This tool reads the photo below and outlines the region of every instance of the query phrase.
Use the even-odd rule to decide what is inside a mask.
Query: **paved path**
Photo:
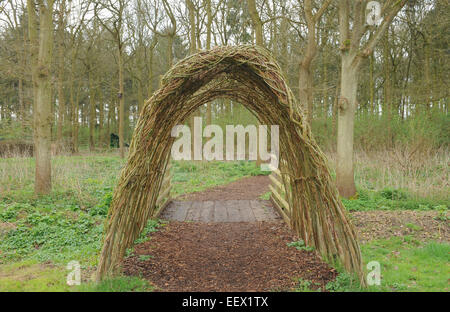
[[[273,207],[271,202],[266,200],[218,200],[214,201],[172,201],[161,214],[160,218],[164,220],[186,221],[209,222],[244,222],[271,221],[280,220],[280,216],[276,212]]]

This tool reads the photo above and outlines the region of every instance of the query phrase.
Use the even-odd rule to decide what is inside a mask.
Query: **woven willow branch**
[[[116,187],[105,227],[104,239],[97,272],[97,280],[117,272],[126,249],[131,246],[155,211],[155,205],[174,139],[170,135],[171,129],[178,124],[182,124],[197,107],[218,98],[229,98],[243,104],[262,122],[269,125],[279,125],[280,143],[280,155],[287,165],[281,169],[295,179],[290,188],[286,197],[292,210],[291,226],[309,246],[314,246],[328,261],[340,260],[346,270],[357,274],[362,285],[366,285],[360,250],[354,229],[349,221],[330,176],[325,157],[312,137],[310,128],[306,122],[303,114],[285,80],[279,67],[269,51],[259,47],[246,45],[217,47],[211,50],[199,52],[180,61],[167,72],[162,80],[160,89],[145,103],[131,142],[129,156]]]

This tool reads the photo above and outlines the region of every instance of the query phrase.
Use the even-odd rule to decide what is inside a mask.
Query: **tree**
[[[353,159],[354,118],[357,107],[357,98],[358,76],[360,67],[363,60],[370,56],[383,34],[387,29],[394,18],[408,0],[388,0],[385,2],[381,12],[383,19],[380,25],[376,29],[370,39],[366,40],[366,36],[371,27],[365,24],[366,1],[360,1],[340,0],[339,9],[339,26],[341,58],[341,86],[338,113],[337,156],[337,163],[336,174],[337,186],[341,196],[346,197],[350,197],[356,194],[356,189],[354,180]],[[350,10],[351,3],[353,10]]]
[[[52,124],[51,81],[51,66],[53,46],[53,0],[38,0],[37,2],[33,0],[27,0],[29,36],[31,51],[32,74],[34,99],[34,139],[36,164],[35,169],[35,193],[40,194],[48,194],[51,190],[51,128]]]
[[[304,107],[307,114],[307,118],[308,122],[311,122],[313,114],[313,80],[312,63],[317,53],[317,47],[316,28],[323,14],[333,0],[327,0],[323,2],[322,6],[320,6],[316,13],[313,13],[314,3],[316,1],[309,0],[305,0],[301,3],[303,1],[298,0],[300,5],[303,7],[307,30],[306,41],[306,46],[304,49],[304,54],[299,64],[299,98],[300,104]]]
[[[263,46],[263,23],[257,10],[255,0],[247,0],[249,13],[252,20],[254,32],[255,34],[255,44],[261,46]]]
[[[207,15],[206,32],[206,50],[209,50],[211,47],[211,35],[212,29],[211,31],[213,19],[211,5],[211,0],[206,0],[206,11]],[[212,121],[212,113],[211,102],[207,103],[206,118],[206,125],[210,125]]]
[[[64,81],[64,70],[65,66],[64,59],[64,38],[66,22],[66,0],[60,0],[58,15],[57,43],[58,44],[57,48],[58,76],[57,80],[58,102],[58,109],[57,132],[57,143],[59,149],[62,145],[62,136],[63,126],[65,122],[66,108],[65,104]]]
[[[257,45],[262,47],[264,46],[263,35],[263,23],[258,12],[256,8],[255,0],[247,0],[249,13],[251,17],[254,29],[256,46]],[[261,161],[260,157],[259,148],[259,133],[257,133],[257,147],[258,151],[257,155],[256,166],[260,166],[262,161]],[[257,126],[259,129],[259,122]]]
[[[83,38],[82,36],[82,32],[85,21],[85,17],[88,11],[89,4],[85,2],[81,2],[79,5],[78,10],[75,10],[70,6],[68,10],[68,15],[72,22],[66,25],[68,29],[69,43],[67,49],[70,50],[70,68],[68,81],[69,89],[70,108],[71,132],[70,134],[71,138],[71,149],[72,153],[78,153],[78,143],[79,121],[79,105],[78,101],[80,90],[80,88],[76,88],[75,82],[79,87],[80,85],[79,78],[78,80],[75,76],[77,68],[77,59]]]
[[[115,1],[111,0],[107,0],[106,3],[102,1],[95,4],[95,15],[103,26],[113,37],[117,47],[118,78],[119,86],[119,91],[117,95],[119,102],[119,145],[120,157],[124,158],[125,154],[124,147],[124,116],[125,112],[124,107],[124,62],[123,57],[125,44],[123,36],[124,25],[125,18],[124,18],[126,2],[125,0],[119,0]],[[104,22],[99,11],[107,10],[111,16]]]

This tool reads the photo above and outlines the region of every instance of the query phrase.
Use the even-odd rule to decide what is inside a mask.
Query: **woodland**
[[[180,68],[193,59],[221,53],[229,47],[241,47],[243,51],[260,51],[275,63],[295,105],[292,109],[311,134],[313,150],[317,144],[343,210],[354,227],[364,270],[371,271],[367,263],[381,262],[381,283],[374,286],[339,264],[323,259],[337,273],[321,280],[318,268],[314,278],[287,270],[288,280],[270,286],[234,288],[232,281],[216,289],[201,280],[188,290],[239,291],[275,291],[279,289],[293,291],[448,291],[450,178],[450,120],[448,109],[450,4],[448,0],[181,0],[0,0],[0,291],[124,291],[183,290],[180,283],[168,286],[151,275],[136,274],[137,267],[145,262],[161,265],[158,256],[140,252],[152,235],[164,242],[164,231],[183,231],[183,226],[157,217],[145,219],[125,253],[125,272],[104,281],[94,281],[103,242],[116,207],[126,171],[139,143],[140,119],[162,93]],[[202,202],[223,200],[218,194],[230,188],[226,200],[277,201],[269,184],[275,185],[269,172],[261,171],[258,161],[190,161],[170,160],[170,207],[186,196],[200,197]],[[193,127],[195,117],[202,117],[203,127],[216,124],[225,131],[226,125],[259,125],[258,114],[235,97],[211,97],[211,101],[196,107],[182,123]],[[318,243],[311,244],[293,226],[297,239],[281,243],[283,247],[323,256]],[[248,178],[248,193],[265,181],[259,194],[234,199],[232,185]],[[71,259],[81,263],[81,285],[72,286],[65,281]],[[279,192],[292,208],[297,197],[290,200],[285,182]],[[225,82],[217,87],[239,88]],[[261,59],[250,53],[247,60]]]

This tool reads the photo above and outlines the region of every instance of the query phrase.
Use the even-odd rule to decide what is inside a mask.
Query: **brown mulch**
[[[258,199],[260,196],[269,191],[270,180],[268,176],[252,176],[243,178],[225,185],[223,185],[208,189],[204,191],[187,194],[178,197],[177,200],[200,201],[227,200],[231,199],[236,200],[247,200]]]
[[[359,240],[363,243],[376,239],[382,239],[389,238],[393,236],[401,236],[410,235],[421,241],[431,240],[435,240],[443,242],[450,242],[450,220],[444,221],[437,219],[439,213],[435,211],[425,211],[399,210],[391,211],[378,210],[374,211],[359,211],[351,212],[351,216],[352,222],[355,226],[358,233]]]
[[[123,263],[123,270],[126,275],[141,275],[162,291],[274,291],[289,290],[296,286],[297,281],[293,278],[301,278],[312,282],[312,288],[322,287],[334,279],[337,274],[335,270],[319,259],[314,252],[301,251],[293,247],[288,247],[287,243],[297,240],[284,223],[280,222],[198,223],[173,221],[157,232],[153,233],[150,240],[136,246],[133,256],[125,259]],[[142,255],[150,255],[149,259],[139,257]]]

